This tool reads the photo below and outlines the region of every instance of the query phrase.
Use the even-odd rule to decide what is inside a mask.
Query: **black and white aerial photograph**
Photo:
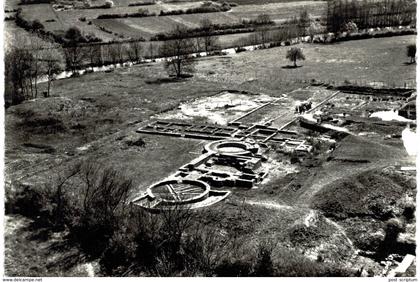
[[[3,281],[39,281],[65,277],[232,277],[372,278],[384,281],[417,281],[416,232],[417,159],[420,155],[420,139],[417,133],[416,54],[416,0],[4,0],[2,10],[3,112],[2,116],[3,194],[2,235]]]

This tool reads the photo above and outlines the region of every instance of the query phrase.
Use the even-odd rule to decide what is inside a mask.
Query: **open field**
[[[281,3],[271,4],[262,7],[258,5],[251,5],[243,7],[233,7],[232,11],[215,13],[182,15],[158,17],[133,18],[123,19],[104,19],[92,21],[98,26],[104,26],[109,30],[128,37],[136,36],[132,33],[135,31],[145,38],[149,38],[158,33],[170,32],[176,24],[186,28],[196,28],[200,27],[200,23],[203,18],[209,19],[212,23],[221,25],[226,24],[232,24],[239,23],[243,20],[255,19],[259,15],[263,13],[269,15],[272,20],[279,23],[298,15],[302,9],[307,9],[312,17],[318,18],[323,15],[325,7],[324,2],[308,1],[301,1],[303,2],[289,3],[285,4]]]
[[[33,107],[32,103],[43,105],[38,111],[36,106],[30,111],[48,112],[48,108],[55,104],[54,99],[68,105],[69,110],[76,105],[80,105],[87,112],[83,115],[77,113],[83,123],[90,123],[86,118],[91,116],[93,122],[101,115],[102,120],[109,118],[114,120],[113,124],[103,124],[116,130],[121,124],[144,120],[154,114],[177,107],[180,102],[199,97],[214,95],[225,89],[247,90],[256,93],[262,93],[277,97],[296,89],[313,79],[326,82],[333,81],[342,83],[346,80],[383,81],[399,85],[405,81],[411,81],[415,78],[414,65],[405,65],[405,45],[414,40],[413,36],[397,37],[353,41],[332,45],[302,45],[307,59],[301,63],[304,66],[296,69],[283,69],[282,67],[289,64],[284,58],[288,46],[242,53],[226,56],[220,56],[199,59],[196,66],[197,72],[192,80],[170,83],[158,83],[159,79],[166,75],[160,63],[145,64],[117,70],[112,73],[95,73],[76,78],[53,81],[53,94],[62,98],[41,99],[19,105],[26,111]],[[79,142],[68,140],[79,146],[83,145]],[[345,48],[347,52],[343,54],[339,48]],[[348,59],[349,54],[353,54],[352,60]],[[385,61],[383,53],[388,54]],[[70,111],[66,114],[75,115]],[[85,132],[90,132],[89,126]],[[73,119],[74,123],[80,122]],[[102,131],[97,126],[97,131]],[[396,48],[395,43],[400,44]],[[18,109],[10,109],[15,112]],[[11,141],[11,145],[16,141]]]
[[[11,21],[5,21],[4,24],[5,29],[4,30],[4,45],[5,51],[9,50],[12,46],[20,46],[24,45],[28,46],[31,42],[37,40],[37,41],[41,41],[43,40],[34,34],[29,32],[28,32],[21,28],[16,25],[15,22]]]
[[[97,20],[98,16],[104,14],[118,14],[135,13],[140,9],[147,9],[149,12],[159,14],[160,11],[168,11],[198,7],[203,2],[158,3],[158,4],[143,6],[133,6],[129,7],[127,3],[120,3],[110,9],[80,9],[56,11],[48,4],[19,5],[23,10],[23,16],[29,20],[40,20],[47,30],[57,33],[62,32],[73,26],[77,26],[86,34],[93,33],[104,41],[143,37],[147,39],[158,33],[169,32],[173,29],[176,24],[188,28],[195,28],[200,26],[201,19],[207,18],[215,24],[235,24],[245,20],[255,19],[259,14],[268,14],[274,22],[279,23],[298,15],[304,9],[308,10],[311,17],[318,18],[324,15],[325,11],[325,2],[319,1],[297,1],[299,2],[275,3],[270,3],[262,5],[249,5],[233,7],[230,11],[224,12],[155,17],[132,18],[116,19],[103,19]],[[100,26],[105,28],[112,33],[109,33],[100,30]],[[85,18],[87,21],[81,21],[80,18]],[[89,24],[92,20],[93,24]]]
[[[262,85],[267,88],[273,88],[289,81],[300,80],[306,81],[315,80],[330,83],[344,83],[346,80],[350,82],[368,85],[369,83],[378,84],[383,83],[391,87],[395,85],[401,87],[405,84],[414,86],[415,76],[415,65],[406,65],[407,59],[405,52],[406,45],[415,41],[415,36],[395,37],[346,42],[330,45],[311,45],[301,44],[296,46],[303,49],[306,60],[297,63],[302,66],[298,68],[286,68],[290,63],[285,57],[288,47],[275,48],[253,52],[243,52],[229,58],[224,57],[200,61],[197,68],[204,78],[211,81],[231,81],[239,84]],[[384,55],[388,56],[387,60],[383,60]],[[341,51],[345,49],[345,54]]]

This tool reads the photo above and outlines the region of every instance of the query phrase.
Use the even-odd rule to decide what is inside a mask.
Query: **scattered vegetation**
[[[253,250],[246,250],[240,240],[239,230],[232,229],[228,236],[220,234],[221,226],[207,226],[201,219],[202,213],[175,207],[157,214],[149,213],[138,207],[127,203],[127,196],[133,184],[118,171],[91,162],[75,165],[57,175],[54,180],[41,190],[35,187],[21,186],[11,194],[6,195],[6,212],[26,215],[36,221],[37,227],[58,231],[67,231],[66,242],[70,247],[75,245],[91,260],[99,260],[101,274],[108,276],[131,276],[136,275],[159,276],[317,276],[351,276],[355,273],[335,265],[311,261],[296,252],[267,241],[260,241]],[[279,261],[273,257],[275,249],[278,254]]]
[[[392,203],[396,203],[399,198],[410,189],[414,189],[415,183],[407,183],[403,176],[395,172],[391,172],[378,170],[372,170],[364,173],[338,180],[328,185],[315,195],[312,201],[312,206],[323,211],[327,216],[339,219],[354,217],[371,217],[383,220],[386,220],[398,215],[402,214],[404,206],[396,209],[392,208]]]

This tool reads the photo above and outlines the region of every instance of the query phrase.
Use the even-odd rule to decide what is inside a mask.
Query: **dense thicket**
[[[150,213],[134,205],[128,203],[128,193],[133,187],[132,181],[115,169],[91,162],[74,165],[61,172],[44,187],[36,187],[24,185],[17,186],[6,193],[6,214],[21,214],[31,218],[34,222],[33,227],[51,232],[64,231],[65,237],[65,247],[77,247],[87,260],[98,260],[100,267],[100,275],[113,276],[335,276],[350,276],[355,275],[354,269],[345,269],[337,264],[324,263],[310,260],[296,251],[284,248],[274,241],[262,240],[256,244],[243,244],[243,236],[240,228],[224,228],[219,214],[214,214],[210,211],[182,209],[176,206],[156,214]],[[243,207],[238,206],[238,217],[243,211]],[[207,224],[205,218],[211,218],[211,225]]]

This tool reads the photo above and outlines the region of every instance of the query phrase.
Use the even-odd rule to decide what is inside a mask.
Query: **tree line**
[[[359,29],[362,29],[374,27],[382,27],[397,26],[415,24],[416,9],[415,8],[415,2],[408,0],[386,0],[382,1],[366,0],[361,1],[355,0],[329,0],[327,6],[327,29],[331,32],[336,32],[345,31],[346,25],[350,22],[356,24]]]
[[[63,70],[63,55],[57,47],[38,38],[33,38],[29,44],[19,42],[13,47],[5,53],[5,98],[6,106],[10,104],[17,104],[25,100],[30,99],[37,98],[39,95],[38,83],[40,78],[45,77],[47,81],[47,89],[42,94],[46,97],[50,96],[51,83],[56,75]]]
[[[5,96],[6,104],[17,104],[24,100],[38,97],[38,81],[41,76],[47,79],[47,90],[43,95],[49,97],[52,82],[60,71],[67,70],[76,75],[80,69],[90,67],[92,72],[94,67],[112,64],[120,64],[128,61],[133,62],[139,62],[145,57],[153,58],[158,57],[165,57],[164,65],[169,74],[180,77],[192,71],[194,53],[202,51],[209,53],[221,49],[217,36],[214,35],[219,26],[214,24],[208,19],[203,19],[198,29],[200,37],[191,37],[191,30],[178,26],[166,36],[171,39],[158,43],[149,42],[149,44],[135,40],[127,42],[96,43],[91,41],[76,27],[69,28],[60,38],[60,46],[41,40],[36,40],[30,45],[19,44],[6,53],[6,87]],[[335,0],[330,0],[328,4],[328,12],[327,23],[330,31],[355,31],[368,25],[389,25],[397,23],[406,23],[412,20],[405,7],[410,3],[406,0],[399,0],[399,2],[385,1],[381,7],[382,11],[389,11],[389,13],[378,13],[378,3]],[[310,35],[312,41],[315,34],[326,33],[320,21],[312,19],[306,10],[302,10],[298,17],[294,17],[275,29],[271,28],[272,21],[268,15],[261,15],[248,24],[255,26],[255,32],[248,37],[236,42],[237,46],[264,44],[262,47],[274,47],[281,44],[290,45],[292,39]],[[37,33],[44,28],[37,21],[26,23],[19,14],[16,18],[30,30]],[[406,3],[391,14],[390,11],[395,7],[393,3]],[[377,16],[367,19],[365,15],[373,15],[374,10]]]

